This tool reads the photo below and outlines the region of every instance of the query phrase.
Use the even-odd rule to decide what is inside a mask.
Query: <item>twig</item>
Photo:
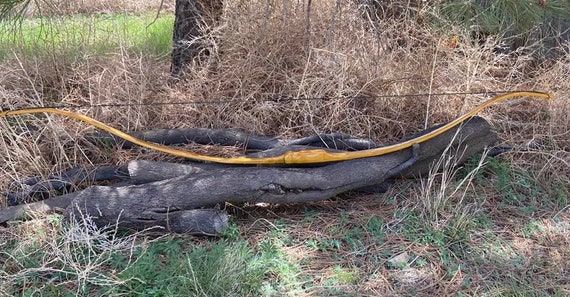
[[[152,22],[148,24],[145,28],[146,29],[147,29],[157,21],[160,15],[160,13],[163,7],[164,1],[165,0],[161,0],[160,5],[155,16],[155,17]]]
[[[305,41],[306,53],[308,57],[310,53],[310,39],[311,25],[310,21],[311,3],[313,1],[309,0],[308,0],[307,7],[306,26],[306,39]]]

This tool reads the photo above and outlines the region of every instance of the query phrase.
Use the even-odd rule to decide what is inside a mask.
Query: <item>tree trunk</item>
[[[193,0],[176,0],[175,7],[175,21],[173,31],[173,47],[171,65],[171,74],[180,77],[184,76],[184,67],[188,64],[203,51],[207,51],[206,45],[201,41],[201,36],[205,33],[202,30],[203,25],[212,25],[220,15],[222,10],[222,0],[203,1]]]

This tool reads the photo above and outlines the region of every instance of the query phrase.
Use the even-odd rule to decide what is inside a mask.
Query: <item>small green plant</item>
[[[317,240],[317,246],[319,250],[323,252],[332,251],[338,251],[340,250],[342,246],[342,242],[340,239],[336,238],[322,238]]]
[[[281,243],[276,244],[270,239],[264,239],[258,244],[259,254],[257,260],[260,265],[266,269],[266,273],[271,276],[262,288],[262,292],[274,294],[277,292],[291,294],[296,292],[300,293],[304,291],[301,285],[303,281],[301,277],[303,275],[299,265],[288,260],[286,255],[282,249]]]
[[[484,172],[486,178],[480,181],[485,185],[495,187],[501,198],[498,204],[504,207],[518,207],[520,211],[529,214],[533,214],[541,207],[547,207],[557,209],[562,206],[567,204],[566,187],[560,185],[560,181],[553,179],[549,180],[546,187],[539,182],[532,170],[525,169],[515,166],[508,162],[491,158]]]
[[[366,232],[368,232],[372,237],[376,243],[380,244],[383,242],[386,235],[386,227],[382,219],[376,216],[372,216],[374,217],[369,218],[365,227]]]
[[[358,275],[355,272],[345,268],[338,265],[335,265],[330,274],[325,281],[325,285],[332,288],[336,286],[343,285],[350,285],[355,284],[358,279]],[[344,293],[340,290],[335,290],[329,293],[343,294]]]
[[[534,220],[531,220],[523,225],[522,228],[522,233],[526,238],[531,237],[537,233],[539,233],[542,227],[541,223]]]
[[[223,237],[228,240],[234,240],[238,239],[240,230],[236,223],[232,221],[232,222],[229,223],[227,227],[220,232],[222,237]]]

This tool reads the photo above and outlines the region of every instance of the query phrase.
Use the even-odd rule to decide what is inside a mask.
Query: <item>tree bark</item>
[[[452,156],[457,164],[461,164],[471,156],[494,143],[497,137],[483,118],[473,117],[461,126],[411,148],[376,157],[333,163],[294,167],[289,166],[271,167],[249,166],[235,166],[202,163],[178,164],[144,161],[131,161],[127,167],[129,185],[93,186],[81,191],[26,205],[21,205],[0,210],[0,223],[23,217],[28,210],[44,212],[65,209],[65,217],[90,216],[97,225],[103,226],[119,222],[119,228],[140,230],[160,226],[171,232],[202,233],[211,234],[218,233],[227,222],[227,216],[223,211],[207,209],[226,202],[237,203],[299,203],[327,199],[344,192],[375,186],[397,177],[426,176],[440,158]],[[272,151],[300,147],[294,146],[275,147]]]
[[[387,179],[402,175],[408,176],[425,175],[442,155],[445,151],[453,156],[459,165],[473,154],[492,144],[496,139],[487,122],[480,118],[473,118],[458,131],[454,129],[421,144],[416,152],[417,156],[413,157],[412,148],[377,157],[340,162],[318,167],[226,167],[222,165],[201,164],[188,167],[179,164],[174,171],[172,165],[164,166],[160,163],[134,162],[129,165],[129,171],[132,176],[141,176],[141,172],[153,172],[154,178],[144,178],[148,181],[159,178],[162,174],[164,179],[127,187],[114,187],[94,186],[78,193],[66,211],[66,215],[90,214],[98,225],[104,225],[115,222],[120,217],[121,228],[138,229],[156,225],[169,225],[169,218],[182,211],[213,206],[226,202],[237,203],[253,203],[262,202],[282,204],[316,201],[330,198],[347,191],[380,184]]]
[[[175,5],[175,21],[173,31],[173,47],[171,65],[171,75],[181,77],[184,75],[184,67],[190,63],[196,56],[206,49],[205,45],[199,41],[201,37],[204,33],[201,29],[201,23],[212,25],[214,21],[218,18],[221,13],[222,7],[222,0],[216,0],[200,1],[198,0],[176,0]]]

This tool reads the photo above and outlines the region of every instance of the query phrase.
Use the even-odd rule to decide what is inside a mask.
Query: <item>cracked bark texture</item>
[[[93,186],[81,191],[30,204],[11,207],[0,210],[0,223],[24,217],[27,211],[50,212],[63,210],[67,218],[89,215],[100,227],[118,222],[120,228],[139,230],[159,226],[167,232],[217,234],[227,223],[227,213],[211,208],[229,201],[234,204],[263,202],[278,204],[316,201],[330,198],[344,192],[377,186],[396,177],[426,176],[431,168],[444,153],[453,155],[457,164],[461,164],[471,156],[492,145],[497,139],[488,122],[478,117],[473,117],[462,125],[419,145],[414,154],[411,148],[376,157],[333,163],[294,167],[290,165],[273,167],[251,166],[235,166],[200,163],[178,164],[137,160],[130,162],[127,167],[129,178],[126,184],[103,186]],[[277,146],[278,151],[289,149],[300,149],[299,145]],[[276,148],[272,148],[268,154],[273,156]]]
[[[200,164],[188,165],[134,161],[129,164],[129,172],[133,178],[140,178],[146,182],[142,184],[123,187],[95,186],[74,194],[71,205],[66,209],[66,215],[90,214],[98,225],[106,225],[114,222],[120,217],[120,227],[131,229],[140,229],[158,225],[169,226],[173,217],[184,211],[211,207],[225,202],[238,203],[252,203],[263,202],[279,204],[288,203],[299,203],[327,199],[347,191],[380,184],[389,178],[399,175],[410,176],[427,174],[432,166],[442,155],[446,151],[457,159],[458,164],[495,142],[496,138],[488,123],[481,118],[475,117],[463,125],[460,130],[454,129],[419,145],[417,160],[406,168],[398,168],[412,157],[412,148],[377,157],[339,162],[317,167],[227,167],[222,165]]]
[[[184,77],[184,69],[193,59],[201,54],[208,54],[208,45],[201,42],[203,36],[206,32],[202,32],[203,24],[213,25],[222,12],[223,4],[221,0],[209,0],[205,1],[195,0],[176,0],[175,5],[175,19],[173,31],[173,47],[171,65],[171,74],[178,77]]]

